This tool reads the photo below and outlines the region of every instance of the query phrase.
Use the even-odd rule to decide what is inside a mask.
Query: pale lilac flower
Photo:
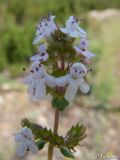
[[[15,141],[19,143],[20,143],[17,149],[17,154],[19,157],[23,157],[25,154],[27,150],[28,150],[35,154],[35,152],[36,154],[39,150],[33,139],[34,139],[34,136],[32,132],[29,128],[25,127],[21,129],[21,131],[15,134],[14,133],[15,139]]]
[[[46,23],[47,21],[46,31],[48,35],[52,35],[50,34],[55,32],[54,31],[58,28],[57,27],[54,21],[55,18],[56,17],[50,14],[47,18],[47,19]]]
[[[45,70],[44,71],[44,66],[40,64],[40,62],[39,61],[35,61],[31,66],[31,69],[29,75],[23,80],[23,84],[24,83],[28,85],[28,92],[30,101],[36,101],[41,100],[39,99],[45,97],[46,93],[45,85],[44,84],[44,80],[43,78]]]
[[[37,43],[44,38],[50,39],[48,38],[50,38],[52,33],[54,33],[54,32],[57,28],[57,27],[54,21],[55,16],[54,16],[50,14],[49,16],[42,19],[42,20],[38,25],[36,29],[36,37],[33,42],[33,44],[36,44]]]
[[[81,63],[77,62],[79,63],[74,63],[70,68],[70,74],[67,75],[56,79],[56,85],[61,86],[63,86],[68,85],[65,93],[65,97],[68,101],[72,101],[74,99],[78,89],[80,89],[80,91],[86,94],[89,90],[90,89],[89,85],[85,82],[84,78],[87,74],[87,70],[86,66]]]
[[[38,48],[38,54],[35,55],[30,58],[31,61],[41,61],[39,62],[43,61],[42,62],[46,61],[49,57],[49,56],[46,50],[47,48],[45,44],[41,44]]]
[[[68,20],[66,22],[66,28],[60,28],[61,32],[62,32],[69,35],[69,36],[74,38],[81,37],[86,37],[87,35],[87,33],[80,27],[79,26],[79,20],[73,16],[70,16]]]
[[[74,47],[78,55],[82,55],[86,58],[90,59],[94,57],[95,55],[95,54],[87,50],[88,48],[88,40],[85,38],[81,38],[80,43],[79,45]]]
[[[30,74],[23,80],[23,84],[24,83],[28,85],[28,92],[30,101],[37,102],[44,98],[46,98],[46,85],[50,86],[51,87],[55,87],[55,78],[47,73],[45,69],[44,65],[40,64],[40,62],[38,61],[34,61],[31,67]]]

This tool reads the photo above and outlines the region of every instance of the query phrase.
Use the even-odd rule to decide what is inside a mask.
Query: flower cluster
[[[87,33],[80,27],[79,26],[79,19],[73,16],[70,16],[66,22],[66,28],[60,28],[54,23],[55,16],[54,16],[50,14],[48,17],[43,17],[38,25],[37,24],[36,31],[36,36],[33,42],[33,44],[37,44],[38,50],[37,54],[32,56],[30,59],[32,63],[31,66],[30,71],[28,75],[23,81],[24,83],[28,85],[28,91],[31,102],[32,101],[38,102],[40,99],[46,97],[47,91],[46,93],[47,87],[54,88],[53,90],[57,90],[58,92],[62,92],[63,95],[64,93],[64,97],[67,101],[71,101],[74,100],[76,94],[78,89],[83,93],[87,93],[90,89],[89,85],[85,82],[85,78],[88,72],[88,70],[86,66],[85,67],[85,60],[87,60],[86,62],[91,61],[91,60],[95,55],[89,51],[88,50],[88,46]],[[47,72],[47,70],[44,64],[50,61],[50,66],[52,66],[52,72]],[[59,76],[58,75],[60,74],[52,74],[56,70],[56,72],[66,71],[65,72],[65,73]],[[76,38],[80,38],[80,43],[77,45],[75,45],[74,40],[75,42]],[[67,47],[71,46],[72,44],[72,50],[74,54],[67,50]],[[62,47],[66,49],[66,53],[63,53],[62,54]],[[55,47],[51,50],[51,45]],[[70,40],[71,44],[67,44]],[[71,64],[69,61],[70,57],[71,59]],[[70,45],[68,46],[64,46],[65,44]],[[43,43],[43,39],[45,42],[47,43]],[[54,38],[57,37],[57,39]],[[64,66],[67,65],[67,67]],[[64,49],[63,50],[65,52]]]
[[[52,103],[51,103],[53,108],[57,108],[57,110],[63,111],[69,104],[69,102],[73,101],[76,95],[78,90],[85,94],[89,92],[90,88],[87,82],[86,77],[90,70],[86,65],[91,64],[91,61],[95,54],[88,51],[88,43],[87,34],[79,25],[79,19],[71,15],[66,22],[66,28],[61,28],[54,22],[55,16],[51,15],[43,17],[39,23],[36,28],[36,34],[33,44],[37,46],[37,53],[31,57],[30,56],[31,65],[27,76],[23,79],[23,83],[27,85],[28,89],[29,99],[34,102],[38,102],[42,99],[46,98],[48,92],[53,96]],[[18,133],[15,134],[15,138],[16,142],[20,143],[17,150],[18,155],[21,157],[25,155],[26,151],[30,151],[34,153],[38,152],[47,142],[51,144],[55,147],[58,147],[63,155],[69,158],[74,158],[71,152],[85,137],[85,126],[81,125],[72,126],[65,137],[59,135],[55,133],[50,129],[44,128],[36,124],[32,123],[27,119],[22,121],[22,130]],[[79,42],[79,44],[76,43]]]
[[[65,157],[67,151],[67,157],[72,158],[74,157],[71,152],[72,151],[76,152],[75,151],[75,147],[80,144],[82,140],[86,137],[85,130],[86,130],[85,126],[81,124],[81,125],[72,126],[68,131],[65,136],[58,135],[57,133],[52,132],[52,130],[50,129],[44,128],[41,126],[37,124],[31,122],[27,119],[23,119],[22,122],[22,127],[23,127],[20,131],[20,132],[14,134],[15,140],[18,144],[17,153],[19,157],[23,157],[28,151],[30,151],[34,154],[38,152],[40,150],[48,143],[52,143],[53,146],[60,149],[60,151]]]

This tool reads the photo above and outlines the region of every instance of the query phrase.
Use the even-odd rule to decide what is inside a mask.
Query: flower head
[[[70,75],[71,77],[69,82],[68,85],[65,95],[65,98],[70,101],[72,101],[74,99],[78,89],[80,89],[80,91],[86,94],[89,90],[90,89],[89,85],[85,82],[84,77],[85,77],[87,73],[87,69],[86,66],[81,63],[77,62],[79,63],[74,63],[70,68]]]
[[[74,63],[70,68],[70,73],[67,75],[56,79],[56,82],[57,86],[63,86],[67,85],[67,90],[66,88],[65,96],[64,96],[66,100],[71,101],[74,99],[78,89],[80,89],[81,92],[86,93],[88,92],[90,88],[88,84],[85,82],[84,78],[87,74],[87,70],[86,66],[79,62],[78,63]]]
[[[95,55],[95,54],[87,50],[88,46],[88,40],[85,38],[81,38],[80,43],[79,45],[74,47],[76,51],[78,54],[78,55],[82,55],[86,58],[90,59],[94,57]]]
[[[48,17],[43,17],[39,24],[37,25],[36,30],[36,37],[33,42],[33,44],[35,44],[39,42],[41,40],[45,38],[50,38],[51,37],[51,33],[55,33],[54,32],[57,28],[57,27],[54,21],[55,16],[54,16],[50,14]]]
[[[51,87],[55,87],[55,78],[47,73],[45,70],[45,69],[44,65],[40,64],[40,62],[38,61],[34,61],[31,66],[31,69],[29,75],[23,80],[23,84],[24,83],[28,85],[28,92],[30,101],[37,102],[46,97],[46,85],[47,85]]]
[[[34,136],[32,132],[29,128],[24,127],[24,128],[21,129],[21,131],[15,134],[14,133],[15,139],[15,141],[19,143],[20,143],[20,144],[17,149],[17,152],[18,156],[23,157],[25,154],[27,150],[29,150],[33,153],[37,153],[39,150],[33,139],[34,139]]]
[[[31,66],[29,75],[23,80],[23,84],[24,83],[28,85],[28,92],[30,101],[34,101],[36,102],[40,100],[40,98],[42,98],[46,96],[46,90],[44,80],[43,76],[44,77],[45,70],[43,65],[41,65],[39,61],[34,61]]]
[[[85,31],[80,27],[79,26],[79,22],[78,18],[74,17],[75,16],[70,16],[66,22],[66,28],[60,28],[61,32],[62,32],[69,35],[69,36],[74,38],[81,37],[86,37],[87,35]]]
[[[87,69],[86,66],[81,63],[77,62],[79,63],[74,63],[70,68],[70,74],[73,79],[77,79],[84,78],[85,77],[87,73]]]
[[[83,50],[87,49],[89,44],[88,45],[88,40],[85,38],[81,38],[80,43],[80,45],[79,45],[81,49],[85,49]]]
[[[31,61],[40,61],[41,62],[42,61],[43,62],[47,60],[49,56],[46,50],[47,48],[45,44],[41,44],[38,48],[38,54],[35,55],[30,58]]]

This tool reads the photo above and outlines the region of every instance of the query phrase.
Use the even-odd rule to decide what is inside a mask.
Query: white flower
[[[44,66],[40,64],[40,62],[39,61],[35,61],[31,66],[30,74],[23,80],[24,83],[28,85],[28,92],[30,101],[34,101],[36,102],[40,100],[40,98],[41,98],[45,97],[46,93],[46,89],[44,84],[44,80],[43,78],[45,70],[44,71]]]
[[[90,88],[88,84],[85,82],[84,77],[85,77],[87,73],[87,69],[86,66],[81,63],[74,63],[70,68],[70,74],[67,75],[56,79],[56,85],[61,86],[63,86],[68,85],[65,93],[65,97],[68,101],[72,101],[74,99],[78,89],[82,90],[81,91],[81,92],[86,93],[88,92]]]
[[[57,28],[57,27],[54,21],[55,16],[54,16],[50,14],[47,18],[42,18],[41,22],[40,22],[36,28],[36,37],[33,42],[33,44],[36,44],[37,43],[44,38],[50,38],[51,37],[51,33],[55,33],[54,32]]]
[[[28,85],[28,92],[30,101],[37,102],[41,99],[46,98],[46,85],[50,86],[51,87],[55,87],[55,78],[47,73],[45,70],[45,67],[42,65],[41,65],[39,61],[35,61],[34,63],[33,61],[33,65],[32,63],[30,74],[23,80],[23,84],[24,83]]]
[[[81,37],[86,37],[87,35],[85,31],[80,27],[79,26],[78,27],[79,23],[78,19],[73,16],[70,16],[68,20],[66,22],[66,28],[60,28],[61,32],[62,32],[69,35],[69,36],[74,38]]]
[[[20,144],[17,149],[17,154],[19,157],[23,157],[25,154],[27,150],[28,150],[35,154],[35,152],[36,154],[39,150],[33,139],[34,139],[34,136],[32,132],[29,128],[24,127],[24,129],[23,127],[19,133],[14,134],[15,138],[15,141],[19,143],[20,143]]]
[[[49,56],[47,52],[46,51],[47,48],[45,44],[41,44],[38,48],[38,54],[35,55],[30,58],[31,61],[46,61],[47,60]]]
[[[90,59],[94,57],[95,55],[95,54],[90,52],[90,51],[87,50],[88,46],[88,40],[85,38],[81,38],[80,43],[79,45],[74,47],[76,51],[78,54],[78,55],[82,55],[87,58]]]

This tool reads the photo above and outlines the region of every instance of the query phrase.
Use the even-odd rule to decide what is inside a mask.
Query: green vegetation
[[[88,1],[90,0],[63,0],[59,1],[53,0],[26,0],[22,1],[14,0],[8,1],[10,0],[1,0],[0,3],[0,35],[1,39],[0,50],[0,70],[6,69],[7,68],[5,67],[15,63],[22,65],[21,64],[28,61],[29,56],[33,54],[33,47],[31,44],[34,35],[35,29],[35,25],[38,21],[38,20],[42,15],[46,15],[50,11],[58,17],[57,19],[61,21],[65,20],[67,16],[71,15],[81,15],[81,19],[84,19],[84,24],[85,26],[87,22],[87,18],[83,18],[86,16],[86,12],[93,9],[104,9],[109,7],[112,8],[119,8],[120,6],[120,1],[118,0],[103,0],[99,1],[95,0]]]
[[[120,13],[117,14],[112,16],[108,18],[104,21],[96,21],[97,25],[101,27],[101,32],[99,32],[98,38],[99,46],[97,46],[99,48],[97,54],[99,58],[98,61],[99,61],[95,67],[96,72],[95,75],[95,84],[93,85],[94,89],[93,93],[95,94],[97,98],[101,99],[102,103],[108,103],[114,100],[115,102],[114,98],[118,101],[118,98],[115,98],[119,93],[120,84],[119,83],[120,79],[119,70],[119,60],[120,56],[119,53],[120,51],[119,46],[120,38],[119,33],[120,23],[118,20],[120,17]],[[96,39],[96,35],[91,33],[93,36],[93,40],[92,42],[94,47],[94,42],[96,46],[96,42],[95,41]],[[90,31],[91,32],[92,32],[91,28]],[[97,27],[96,30],[97,32]],[[97,71],[96,69],[97,66]]]

